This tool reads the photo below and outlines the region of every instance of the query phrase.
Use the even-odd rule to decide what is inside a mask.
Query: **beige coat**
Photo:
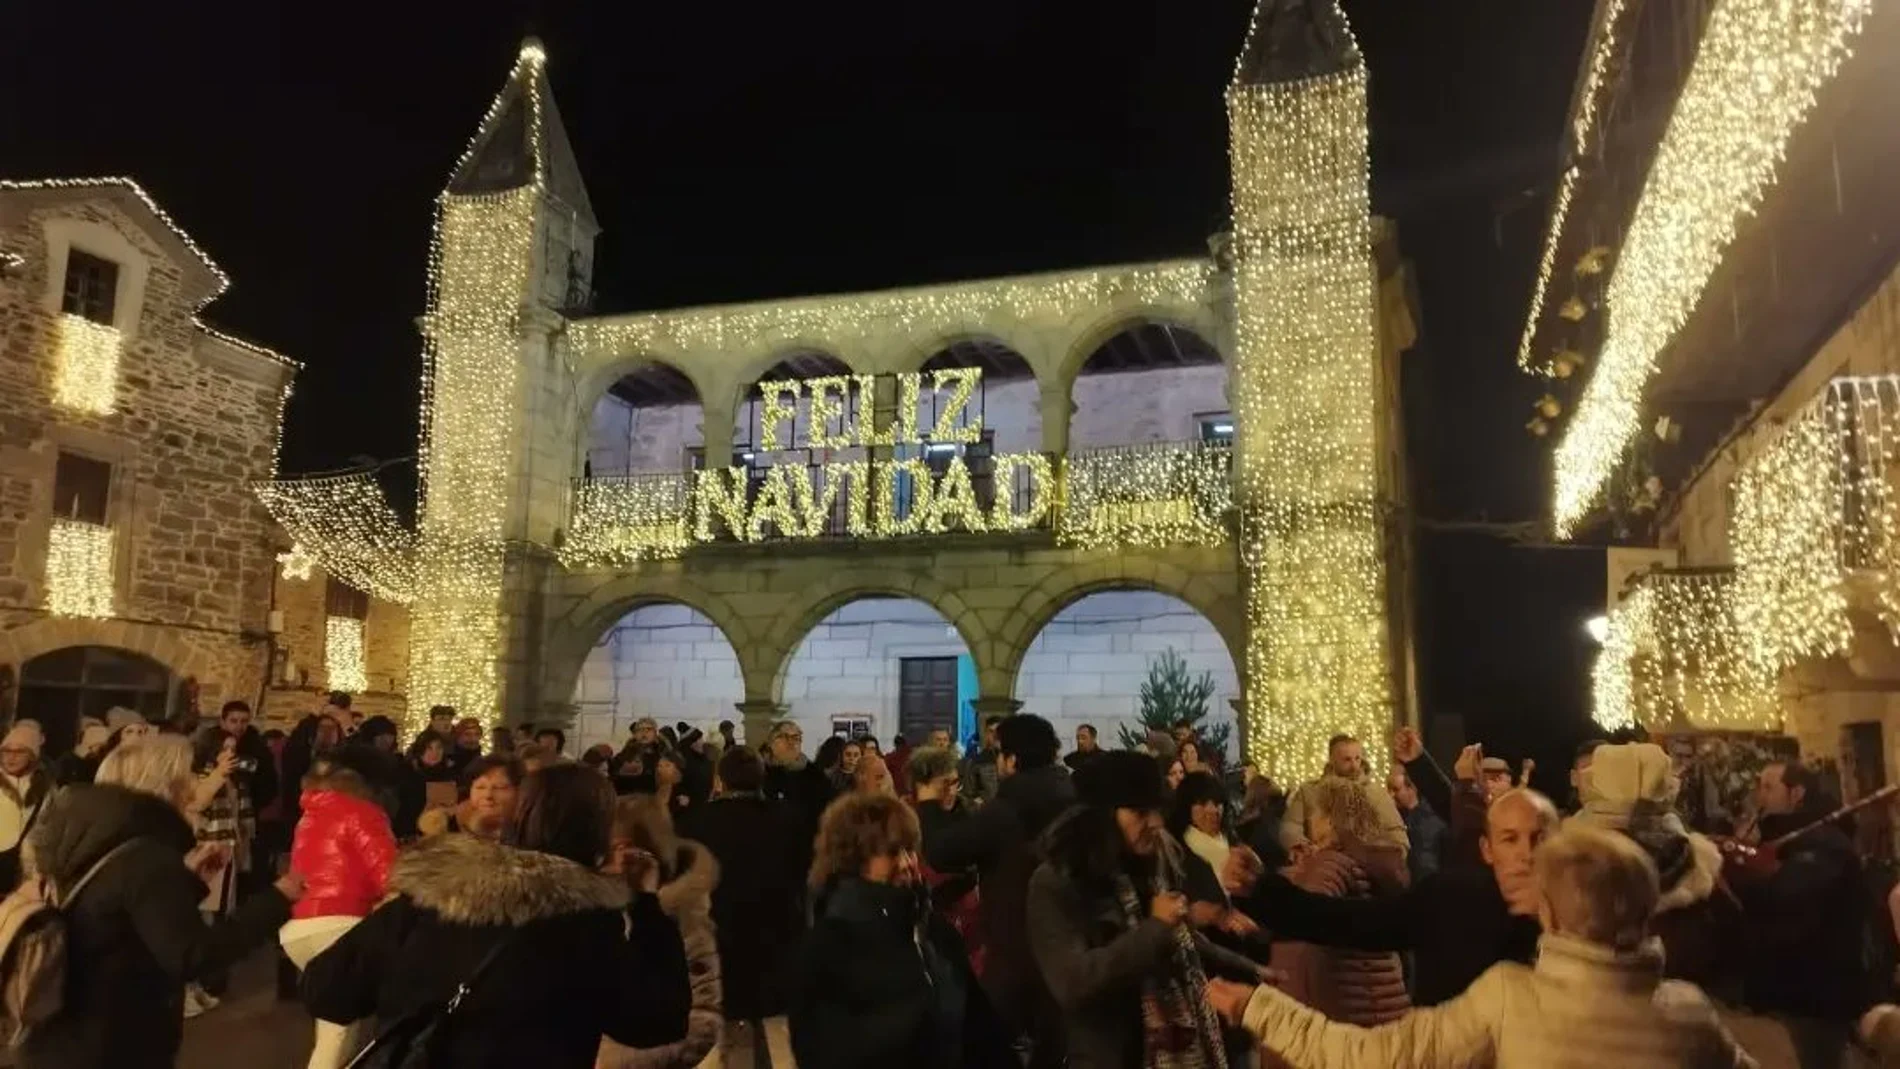
[[[1695,986],[1661,979],[1661,947],[1653,941],[1640,952],[1625,953],[1549,933],[1542,938],[1535,968],[1504,962],[1489,969],[1460,997],[1371,1030],[1333,1022],[1269,986],[1258,989],[1244,1012],[1244,1025],[1264,1046],[1300,1069],[1363,1069],[1374,1065],[1394,1069],[1603,1069],[1754,1069],[1757,1063],[1724,1028],[1711,1001]]]
[[[1389,793],[1382,785],[1362,777],[1353,782],[1363,791],[1379,819],[1380,833],[1376,845],[1394,846],[1409,852],[1410,844],[1404,821]],[[1281,844],[1290,850],[1297,845],[1308,842],[1306,822],[1308,813],[1317,809],[1316,795],[1320,780],[1316,779],[1302,785],[1289,797],[1280,832]]]

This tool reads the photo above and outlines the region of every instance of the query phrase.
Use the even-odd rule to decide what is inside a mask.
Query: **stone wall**
[[[1199,417],[1228,412],[1226,365],[1201,365],[1079,376],[1073,384],[1070,447],[1076,449],[1160,441],[1184,441],[1199,438]],[[694,404],[637,407],[609,394],[595,404],[588,445],[591,470],[599,476],[684,470],[688,450],[703,444],[701,406]],[[980,412],[984,428],[994,432],[994,448],[999,454],[1042,450],[1042,391],[1034,379],[987,380],[983,386]],[[757,401],[750,401],[737,418],[742,438],[757,438]],[[805,429],[805,401],[798,402],[800,437]]]
[[[276,723],[297,719],[320,706],[333,688],[325,663],[327,576],[320,568],[313,568],[309,579],[293,580],[276,576],[274,606],[282,614],[283,628],[276,637],[277,665],[262,716]],[[353,708],[369,715],[388,715],[400,722],[405,709],[408,661],[408,614],[405,606],[371,597],[364,623],[365,665],[369,688],[353,695]]]
[[[1220,636],[1203,617],[1178,599],[1143,591],[1112,591],[1085,597],[1057,614],[1031,642],[1019,668],[1014,697],[1023,702],[1022,710],[1049,718],[1066,741],[1080,724],[1090,723],[1112,741],[1120,724],[1134,725],[1149,661],[1167,648],[1179,651],[1193,672],[1211,671],[1217,684],[1209,722],[1232,723],[1231,699],[1240,697],[1236,670]],[[626,615],[587,657],[575,693],[577,735],[582,746],[604,741],[620,744],[634,719],[648,715],[669,723],[683,720],[708,729],[735,714],[745,692],[738,657],[714,621],[685,605],[648,605]],[[792,654],[780,694],[789,716],[799,721],[809,739],[826,736],[833,716],[869,716],[879,738],[899,732],[899,665],[905,657],[955,657],[968,653],[961,636],[933,608],[915,600],[875,598],[847,603],[813,627]]]
[[[201,708],[212,711],[227,697],[256,701],[263,685],[266,614],[274,562],[265,513],[246,488],[273,473],[276,437],[290,365],[207,334],[193,322],[195,308],[218,289],[216,276],[122,185],[91,196],[77,192],[0,192],[0,245],[25,256],[25,269],[0,282],[0,664],[12,665],[65,645],[121,645],[159,658],[178,676],[196,677]],[[57,457],[63,449],[113,464],[106,521],[114,533],[114,616],[112,620],[51,619],[45,615],[44,573]],[[128,330],[119,357],[116,410],[94,416],[53,405],[58,298],[67,242],[122,262],[121,275],[139,281],[132,308],[122,281],[117,321]]]

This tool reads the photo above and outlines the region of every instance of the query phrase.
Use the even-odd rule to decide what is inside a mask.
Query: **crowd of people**
[[[1837,1065],[1844,1047],[1900,1033],[1873,950],[1893,935],[1871,903],[1860,857],[1817,773],[1792,761],[1761,770],[1753,854],[1685,827],[1675,807],[1679,777],[1666,751],[1642,741],[1580,746],[1562,808],[1475,745],[1444,771],[1410,729],[1391,739],[1389,777],[1375,782],[1363,740],[1339,735],[1312,780],[1283,789],[1178,725],[1133,750],[1109,750],[1083,725],[1070,752],[1040,716],[989,718],[963,748],[940,730],[922,742],[828,737],[810,757],[796,720],[741,744],[731,721],[712,731],[639,719],[621,749],[599,745],[571,758],[558,726],[495,729],[437,706],[413,738],[337,693],[286,731],[259,731],[242,701],[208,724],[152,724],[128,709],[82,725],[74,752],[46,761],[39,725],[15,722],[0,750],[0,990],[15,991],[38,959],[9,951],[25,903],[53,903],[64,923],[62,998],[6,1009],[24,1069],[174,1065],[186,1018],[215,1010],[234,962],[276,944],[280,997],[300,999],[314,1021],[310,1069],[363,1065],[676,1067],[1205,1069],[1209,1067],[1736,1066],[1755,1064],[1723,1022],[1742,1012],[1779,1021],[1804,1065]]]

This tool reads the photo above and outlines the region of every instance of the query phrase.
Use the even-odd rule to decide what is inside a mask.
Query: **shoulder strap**
[[[134,845],[139,839],[133,838],[116,845],[85,871],[69,890],[56,894],[56,906],[62,909],[69,908],[88,885],[107,865],[111,861]]]
[[[458,1009],[464,999],[506,949],[510,947],[517,937],[518,929],[504,935],[489,949],[471,972],[458,986],[443,1010],[445,1015],[453,1015]]]

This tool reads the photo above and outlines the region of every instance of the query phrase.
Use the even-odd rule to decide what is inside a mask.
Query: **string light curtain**
[[[50,528],[46,561],[45,604],[50,615],[102,619],[112,616],[114,609],[114,533],[110,527],[74,520],[55,518]]]
[[[280,558],[286,578],[308,578],[312,564],[357,588],[398,604],[413,601],[416,585],[416,536],[391,509],[373,472],[362,472],[339,476],[271,481],[257,484],[252,488],[273,519],[291,536],[294,551]]]
[[[1736,576],[1728,572],[1652,572],[1610,613],[1610,626],[1593,671],[1594,719],[1610,731],[1638,724],[1654,728],[1686,724],[1699,729],[1774,730],[1780,727],[1773,673],[1754,661],[1738,621]]]
[[[1900,375],[1834,379],[1741,468],[1736,478],[1731,544],[1741,576],[1738,594],[1738,620],[1756,661],[1766,667],[1786,668],[1809,657],[1824,657],[1847,652],[1855,632],[1850,615],[1854,580],[1871,589],[1873,607],[1890,632],[1900,639],[1900,497],[1894,482],[1900,463]]]
[[[1164,443],[1149,445],[1098,449],[1069,454],[1062,464],[1062,508],[1057,530],[1060,543],[1092,549],[1184,545],[1223,545],[1229,540],[1227,521],[1232,508],[1231,450],[1226,447],[1196,444]]]
[[[369,689],[365,657],[364,624],[362,620],[346,617],[331,616],[326,618],[325,662],[328,689],[359,693]]]
[[[1554,528],[1567,537],[1595,504],[1640,428],[1642,394],[1662,350],[1689,316],[1743,216],[1752,211],[1772,181],[1790,135],[1812,107],[1817,90],[1834,74],[1873,0],[1723,0],[1714,9],[1635,210],[1606,295],[1607,331],[1593,374],[1555,456]]]
[[[1298,782],[1324,767],[1329,736],[1343,731],[1371,741],[1385,737],[1392,719],[1381,514],[1377,502],[1374,314],[1365,65],[1344,17],[1332,0],[1261,0],[1227,96],[1233,190],[1235,349],[1233,374],[1236,486],[1249,621],[1246,663],[1249,756],[1277,780]]]
[[[79,315],[67,313],[57,317],[56,370],[53,385],[54,404],[71,410],[96,415],[109,415],[116,409],[121,333],[113,326],[95,322]]]

